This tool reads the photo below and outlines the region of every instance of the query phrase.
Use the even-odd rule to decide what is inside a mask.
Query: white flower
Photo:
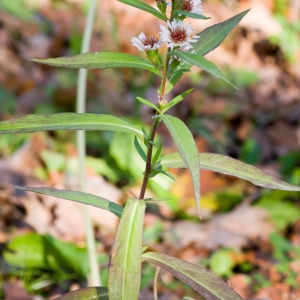
[[[201,3],[203,1],[199,0],[184,0],[182,4],[182,6],[181,10],[184,10],[193,13],[198,14],[202,14],[203,11]]]
[[[168,21],[167,20],[168,28],[164,27],[165,26],[160,25],[161,31],[160,33],[162,42],[165,42],[171,50],[178,47],[184,50],[185,51],[187,51],[192,48],[191,44],[190,43],[196,42],[199,37],[195,35],[195,30],[194,32],[191,28],[191,23],[189,23],[185,28],[182,20],[175,20],[175,18],[172,22]]]
[[[156,38],[152,36],[147,38],[143,32],[141,33],[140,33],[138,37],[132,37],[131,39],[132,45],[138,48],[138,50],[143,51],[154,50],[158,49],[161,45],[161,41]]]

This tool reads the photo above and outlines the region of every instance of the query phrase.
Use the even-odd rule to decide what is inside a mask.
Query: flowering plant
[[[199,154],[191,132],[181,120],[166,113],[169,109],[183,100],[192,90],[187,90],[168,102],[165,97],[174,87],[178,81],[193,65],[197,66],[233,86],[213,63],[204,58],[205,55],[220,45],[227,35],[240,21],[248,11],[243,12],[223,22],[207,28],[198,34],[192,30],[191,23],[184,24],[186,17],[202,20],[208,19],[202,13],[201,0],[172,0],[172,4],[164,0],[156,0],[157,9],[139,0],[119,0],[119,1],[149,13],[167,23],[160,26],[160,38],[152,36],[148,37],[143,33],[131,39],[132,45],[145,52],[147,59],[128,54],[115,52],[102,52],[86,53],[75,56],[33,60],[37,62],[59,67],[88,69],[121,67],[140,68],[151,72],[162,78],[157,92],[158,96],[156,105],[141,97],[136,97],[139,101],[155,110],[150,129],[140,128],[114,116],[83,113],[64,113],[45,116],[31,115],[0,123],[0,134],[52,130],[104,130],[117,131],[134,135],[134,143],[136,150],[145,162],[142,186],[138,197],[128,199],[124,208],[108,200],[91,194],[46,188],[17,187],[25,190],[42,193],[99,207],[109,211],[120,217],[120,221],[111,253],[109,268],[108,287],[93,287],[79,290],[61,297],[59,299],[107,299],[114,300],[125,299],[136,300],[139,295],[142,263],[147,262],[165,270],[189,285],[206,299],[224,299],[237,300],[242,298],[220,279],[201,267],[162,253],[154,253],[142,247],[142,241],[144,217],[147,201],[156,199],[145,199],[145,192],[150,179],[157,176],[173,176],[168,172],[168,168],[187,168],[191,174],[197,208],[200,216],[200,168],[212,170],[246,179],[259,186],[278,189],[300,191],[298,187],[276,179],[254,167],[222,155],[205,153]],[[166,155],[162,155],[162,146],[155,141],[156,131],[161,122],[168,128],[178,152]],[[164,44],[167,49],[165,53],[160,53]]]

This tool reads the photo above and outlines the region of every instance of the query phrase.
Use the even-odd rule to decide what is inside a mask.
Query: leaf
[[[177,118],[173,117],[169,115],[158,116],[164,123],[168,129],[170,133],[180,155],[186,167],[190,172],[192,179],[194,187],[194,191],[195,199],[199,216],[200,216],[200,176],[199,159],[198,150],[191,132],[182,121]]]
[[[175,51],[168,54],[173,55],[175,55],[183,59],[189,63],[193,65],[195,65],[209,73],[214,76],[220,79],[221,79],[232,86],[232,87],[237,88],[236,86],[235,86],[228,80],[226,78],[214,64],[206,59],[202,56],[198,54],[181,51]]]
[[[143,260],[151,263],[169,272],[183,282],[187,284],[195,290],[206,299],[213,300],[221,299],[219,300],[244,300],[233,290],[223,281],[213,274],[208,271],[204,268],[179,259],[161,253],[147,252],[142,255]]]
[[[209,27],[196,35],[201,35],[197,42],[193,43],[193,49],[198,55],[203,56],[210,52],[219,46],[229,33],[241,20],[250,10],[247,10],[223,22]],[[171,90],[186,71],[191,65],[182,63],[183,64],[179,65],[176,74],[173,74],[167,83],[166,92],[167,94]]]
[[[93,300],[108,300],[108,289],[105,287],[87,287],[89,288],[84,288],[73,291],[65,294],[59,297],[55,298],[55,300],[80,300],[84,299]]]
[[[15,267],[30,270],[50,270],[53,272],[59,273],[63,272],[72,274],[77,277],[84,278],[88,275],[89,271],[88,255],[86,249],[78,247],[74,244],[61,241],[49,235],[44,236],[36,233],[29,233],[24,235],[18,236],[13,239],[8,243],[7,248],[3,251],[3,255],[6,262]]]
[[[187,95],[191,93],[191,91],[195,88],[192,88],[184,92],[172,99],[164,110],[164,112],[168,110],[172,107],[174,106],[183,100]]]
[[[176,71],[174,71],[169,79],[166,84],[165,90],[165,94],[169,93],[174,87],[176,84],[180,79],[186,72],[191,71],[188,69],[190,66],[190,65],[182,63],[176,68]],[[159,88],[158,93],[160,93],[160,89]]]
[[[246,164],[230,157],[218,154],[208,153],[199,153],[200,167],[201,169],[205,169],[237,177],[243,179],[247,180],[258,186],[274,189],[278,189],[292,191],[300,191],[300,187],[296,186],[275,178],[269,175],[258,168],[251,165]],[[163,156],[160,162],[153,167],[156,168],[163,167],[166,168],[185,168],[185,164],[182,159],[178,153],[174,153]]]
[[[147,160],[147,156],[141,145],[139,143],[136,137],[134,139],[134,144],[135,148],[139,154],[142,159],[146,162]]]
[[[157,112],[158,110],[158,109],[156,105],[155,105],[151,102],[141,97],[136,97],[137,100],[146,105],[156,110]]]
[[[59,114],[45,115],[30,115],[6,121],[0,122],[0,134],[17,133],[27,133],[39,131],[60,130],[99,130],[116,131],[134,134],[143,141],[144,139],[143,132],[135,126],[127,123],[121,119],[113,116],[101,114],[81,113],[57,113]]]
[[[53,188],[44,187],[36,188],[30,187],[14,186],[14,188],[33,192],[47,195],[56,197],[81,203],[94,206],[100,208],[104,209],[113,213],[117,216],[121,217],[123,211],[123,207],[113,202],[101,197],[91,194],[79,191],[61,190]]]
[[[193,43],[193,48],[199,55],[203,56],[210,52],[219,46],[222,42],[227,36],[228,34],[242,19],[250,10],[248,9],[221,23],[216,24],[207,28],[201,32],[196,35],[201,35],[197,42]]]
[[[110,300],[125,300],[129,299],[133,300],[138,299],[140,286],[141,270],[142,248],[142,239],[144,216],[146,206],[145,201],[129,198],[125,206],[118,228],[114,245],[112,250],[109,271],[108,283],[109,297]]]
[[[49,266],[45,258],[45,251],[46,249],[43,236],[36,233],[29,233],[24,235],[18,236],[11,240],[8,244],[6,248],[3,253],[4,260],[8,263],[14,266],[21,268],[29,269],[36,268],[42,268],[47,269]]]
[[[150,71],[156,74],[161,76],[161,73],[149,62],[143,59],[130,54],[115,52],[90,52],[68,57],[64,57],[41,59],[33,59],[33,61],[44,64],[57,67],[61,67],[75,69],[81,68],[90,69],[100,69],[117,67],[121,67],[138,68]]]
[[[151,6],[146,3],[143,2],[138,0],[118,0],[118,1],[123,3],[134,7],[147,12],[164,21],[167,21],[167,17],[159,11],[155,9]]]
[[[192,18],[197,19],[204,19],[206,20],[211,18],[209,17],[207,17],[203,15],[195,13],[187,12],[189,11],[176,9],[174,10],[172,10],[172,14],[181,15]]]

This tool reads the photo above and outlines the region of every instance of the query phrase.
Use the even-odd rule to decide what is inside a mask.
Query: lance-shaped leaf
[[[144,139],[142,131],[137,127],[127,123],[121,119],[113,116],[100,114],[82,113],[58,113],[60,114],[44,115],[30,115],[6,121],[0,122],[0,134],[15,133],[27,133],[40,131],[59,130],[99,130],[116,131],[130,133],[135,135],[142,140]]]
[[[14,186],[17,189],[43,194],[56,197],[81,203],[94,206],[100,208],[104,209],[111,212],[117,216],[121,217],[123,211],[123,207],[113,202],[101,197],[91,194],[79,191],[61,190],[53,188],[43,187],[36,188],[32,187]]]
[[[90,52],[68,57],[64,57],[41,59],[33,59],[33,61],[40,63],[46,64],[51,66],[68,68],[75,69],[81,68],[90,69],[100,69],[117,67],[121,67],[138,68],[150,71],[156,74],[161,76],[161,73],[149,62],[143,59],[130,54],[115,52]]]
[[[131,198],[127,200],[118,228],[113,248],[111,254],[108,282],[109,298],[111,300],[137,300],[139,295],[141,272],[142,246],[142,237],[144,217],[145,209],[146,205],[144,200],[140,200]]]
[[[206,59],[202,56],[198,54],[194,53],[184,52],[174,51],[176,52],[170,52],[169,54],[178,56],[179,57],[183,59],[187,62],[193,65],[195,65],[201,68],[217,78],[221,79],[232,86],[232,87],[237,88],[237,87],[232,84],[221,72],[214,64]]]
[[[249,11],[249,10],[244,11],[229,19],[221,23],[216,24],[207,28],[201,32],[196,35],[201,35],[197,42],[193,43],[193,50],[198,54],[203,56],[210,52],[219,46],[227,36],[230,31],[236,26]]]
[[[168,129],[179,153],[186,167],[190,172],[193,182],[195,199],[199,216],[200,216],[200,175],[198,150],[196,145],[192,134],[185,124],[179,119],[168,115],[159,116],[164,123]]]
[[[196,35],[201,35],[197,42],[193,43],[193,51],[194,51],[201,56],[203,56],[210,52],[219,46],[229,33],[241,20],[250,10],[247,10],[223,22],[209,27]],[[190,64],[186,63],[186,64],[182,63],[178,68],[178,71],[174,74],[169,79],[166,90],[166,93],[170,91],[175,85],[182,76],[186,70],[190,68]],[[184,71],[179,72],[183,69]]]
[[[211,18],[209,17],[207,17],[203,15],[195,13],[192,13],[185,10],[181,10],[177,9],[176,10],[172,10],[172,14],[175,16],[176,14],[176,16],[181,15],[192,18],[197,19],[204,19],[206,20]]]
[[[184,100],[185,97],[190,94],[193,89],[192,87],[191,89],[190,89],[186,91],[185,91],[171,100],[168,104],[163,110],[163,112],[165,112],[171,108],[176,105],[183,100]]]
[[[105,287],[87,287],[89,288],[84,288],[67,293],[59,297],[55,298],[55,300],[80,300],[84,299],[95,300],[108,300],[108,289]]]
[[[209,170],[224,174],[234,176],[243,179],[247,180],[258,186],[267,188],[284,190],[293,191],[300,191],[300,187],[296,186],[275,178],[268,174],[264,172],[258,168],[240,161],[224,155],[209,153],[199,153],[200,164],[200,168]],[[185,168],[185,164],[182,159],[178,153],[171,153],[173,154],[168,154],[162,157],[161,161],[157,163],[154,168],[164,167],[162,168]]]
[[[137,100],[146,105],[156,110],[156,111],[160,111],[159,110],[156,105],[149,101],[141,97],[136,97]]]
[[[215,275],[211,273],[204,268],[176,258],[161,253],[147,252],[142,255],[143,260],[151,263],[169,272],[174,276],[194,289],[206,299],[215,300],[244,300],[240,296],[223,281]]]
[[[139,0],[118,0],[118,1],[123,3],[134,7],[147,12],[164,21],[168,20],[167,19],[167,17],[159,11],[155,9],[151,6],[146,3]]]

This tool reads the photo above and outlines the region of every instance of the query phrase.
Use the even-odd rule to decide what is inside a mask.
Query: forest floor
[[[278,8],[272,1],[212,1],[203,1],[204,14],[212,19],[193,22],[197,31],[225,20],[246,9],[251,10],[220,47],[207,55],[239,89],[235,91],[231,87],[203,72],[193,69],[172,92],[170,98],[194,86],[194,91],[170,113],[185,121],[193,132],[199,151],[225,154],[256,166],[276,177],[300,186],[300,66],[299,21],[300,9],[293,1]],[[245,299],[264,299],[281,300],[300,299],[300,193],[263,189],[241,180],[209,171],[201,170],[201,184],[203,219],[199,221],[193,198],[192,182],[188,171],[172,171],[178,180],[173,185],[168,182],[164,191],[175,197],[176,201],[150,205],[146,213],[144,242],[153,250],[163,252],[206,267],[221,277]],[[15,300],[52,299],[63,293],[86,285],[84,267],[75,269],[85,242],[85,228],[80,206],[72,202],[14,189],[11,184],[31,187],[46,186],[64,189],[78,189],[76,170],[77,158],[74,133],[64,132],[1,135],[0,143],[0,299]],[[77,72],[35,64],[31,59],[74,55],[79,53],[85,20],[81,1],[25,1],[22,10],[4,0],[0,7],[0,119],[5,120],[28,114],[47,114],[59,112],[75,112]],[[119,147],[126,142],[122,135],[87,133],[87,191],[123,205],[129,194],[127,184],[133,193],[138,193],[141,183],[135,157],[130,157],[132,146]],[[134,100],[137,95],[156,101],[157,78],[143,72],[124,69],[113,70],[94,70],[89,72],[87,112],[108,113],[140,122],[148,123],[153,113],[150,109],[137,105]],[[130,44],[130,38],[142,32],[155,35],[160,25],[153,17],[116,1],[102,0],[94,28],[91,51],[117,51],[139,54]],[[103,279],[105,283],[110,248],[113,243],[118,220],[114,215],[96,208],[89,208],[94,222]],[[191,290],[168,274],[161,271],[158,286],[159,299],[180,299],[185,296],[201,299]],[[52,236],[73,257],[62,272],[59,265],[45,266],[38,257]],[[142,284],[141,299],[153,299],[152,292],[154,269],[145,267]],[[174,150],[166,129],[160,128],[159,133],[164,143],[164,152],[170,152]],[[15,261],[9,260],[9,253],[13,247],[24,250]],[[31,254],[26,252],[30,243],[38,245]],[[149,188],[149,196],[163,191]]]

